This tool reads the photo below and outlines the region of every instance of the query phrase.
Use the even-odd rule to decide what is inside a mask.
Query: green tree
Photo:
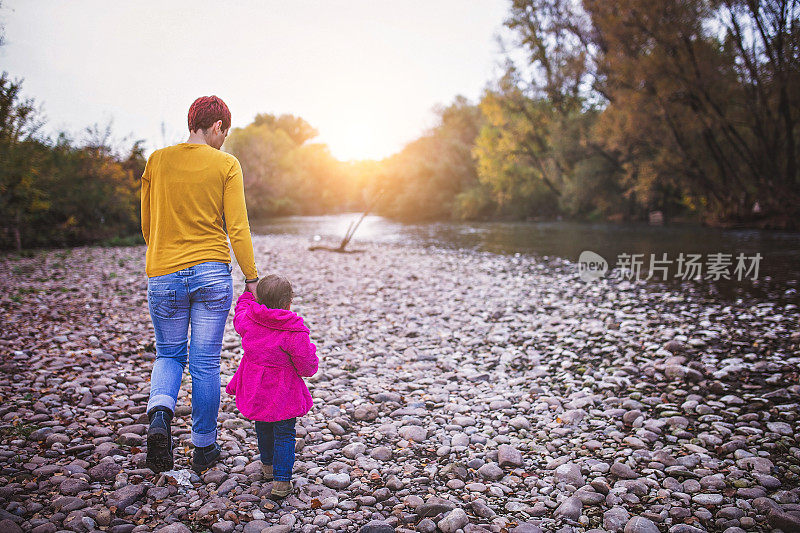
[[[5,71],[0,77],[0,214],[7,239],[9,236],[18,250],[22,249],[24,228],[28,225],[35,214],[47,210],[50,205],[46,191],[42,188],[40,177],[45,165],[46,151],[42,141],[37,135],[42,123],[33,100],[21,98],[21,81],[12,81]]]

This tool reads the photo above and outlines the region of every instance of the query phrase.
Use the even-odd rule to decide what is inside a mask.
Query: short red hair
[[[227,130],[231,125],[231,114],[227,106],[222,99],[214,95],[200,97],[195,100],[190,107],[188,114],[188,126],[190,131],[206,130],[212,126],[217,120],[222,120],[222,131]]]

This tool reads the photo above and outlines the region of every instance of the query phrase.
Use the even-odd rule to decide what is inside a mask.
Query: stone
[[[456,505],[451,501],[438,497],[433,496],[423,503],[416,507],[415,512],[421,518],[435,516],[455,509]]]
[[[716,506],[720,505],[723,501],[723,495],[718,493],[714,494],[699,493],[692,496],[692,501],[700,505],[707,506]]]
[[[416,525],[416,530],[422,533],[433,533],[436,531],[437,527],[435,522],[429,518],[424,518]]]
[[[510,533],[543,533],[542,528],[535,524],[528,522],[524,522],[519,524],[515,527],[510,530]]]
[[[353,415],[354,419],[361,421],[372,421],[376,419],[378,415],[378,411],[377,407],[373,404],[362,404],[355,407]]]
[[[559,482],[571,485],[577,488],[583,487],[586,483],[579,466],[573,463],[564,463],[556,468],[554,474],[556,482]]]
[[[626,509],[620,506],[615,506],[603,513],[603,528],[611,533],[615,533],[623,529],[630,519],[630,514]]]
[[[785,532],[795,532],[800,531],[800,512],[785,512],[777,508],[773,508],[768,512],[767,519],[769,525],[776,529],[779,529]]]
[[[366,445],[360,442],[356,442],[347,445],[342,449],[342,453],[346,457],[350,459],[355,459],[358,455],[363,455],[366,450]]]
[[[81,492],[88,490],[90,486],[89,483],[82,479],[76,478],[67,478],[60,484],[59,488],[59,492],[64,495],[76,495]]]
[[[510,445],[502,444],[498,448],[498,463],[500,467],[504,467],[508,466],[513,467],[521,467],[523,464],[523,457],[520,451]]]
[[[124,509],[138,500],[145,494],[147,486],[141,484],[135,485],[131,484],[118,489],[107,496],[106,502],[109,507],[115,507],[118,509]]]
[[[562,516],[571,520],[577,521],[581,514],[583,503],[579,498],[573,496],[564,500],[556,509],[554,513],[557,516]]]
[[[13,521],[9,519],[2,519],[0,522],[0,530],[4,533],[24,533],[22,528]]]
[[[631,467],[624,463],[619,462],[615,462],[611,467],[610,472],[611,474],[623,479],[634,479],[638,478],[638,475]]]
[[[382,461],[388,461],[392,459],[392,450],[385,446],[379,446],[370,451],[370,457],[377,460]]]
[[[387,522],[382,520],[372,520],[363,525],[358,531],[361,533],[392,533],[395,531],[394,527]]]
[[[624,528],[624,533],[660,533],[658,528],[653,521],[647,518],[639,516],[633,516],[627,523]]]
[[[234,530],[236,525],[233,521],[227,520],[220,520],[211,525],[211,529],[212,533],[232,533]]]
[[[66,496],[64,497],[56,498],[53,503],[54,510],[67,513],[72,511],[85,508],[87,504],[83,499],[73,496]]]
[[[287,524],[279,524],[277,525],[273,525],[262,529],[260,533],[288,533],[292,530],[292,526]]]
[[[424,427],[416,425],[410,425],[406,426],[403,426],[398,429],[398,434],[404,439],[409,441],[420,442],[424,442],[427,438],[427,431]]]
[[[505,474],[503,470],[495,463],[486,463],[477,470],[478,475],[485,479],[493,480],[498,480],[502,478]]]
[[[490,519],[494,518],[497,514],[481,499],[479,498],[474,500],[470,504],[474,514],[482,518]]]
[[[260,533],[264,529],[272,525],[264,520],[253,520],[244,524],[243,533]]]
[[[322,480],[324,485],[331,488],[336,489],[343,489],[349,486],[351,482],[350,476],[345,472],[338,473],[330,473],[325,475]]]
[[[92,467],[88,471],[88,473],[93,480],[100,481],[110,481],[114,480],[116,476],[123,468],[119,465],[110,461],[103,461]]]
[[[192,530],[185,525],[179,522],[177,522],[167,525],[155,530],[155,533],[192,533]]]
[[[517,430],[522,429],[531,429],[531,425],[527,418],[523,416],[517,416],[509,420],[509,425]]]
[[[438,523],[437,526],[443,533],[454,533],[458,530],[461,529],[469,523],[469,519],[465,511],[460,508],[455,508],[447,513]]]

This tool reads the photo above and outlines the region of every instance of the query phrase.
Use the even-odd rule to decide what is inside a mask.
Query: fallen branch
[[[335,247],[320,245],[316,245],[309,247],[310,251],[322,250],[340,253],[359,253],[364,250],[358,250],[348,251],[346,248],[358,227],[364,219],[370,212],[384,193],[385,189],[381,189],[372,200],[358,220],[354,224],[351,220],[345,235],[340,244],[339,247]]]

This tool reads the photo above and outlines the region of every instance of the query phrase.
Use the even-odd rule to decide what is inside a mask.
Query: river
[[[620,275],[621,270],[614,266],[628,266],[629,278],[637,278],[635,265],[640,264],[640,280],[648,277],[652,254],[656,260],[650,282],[688,285],[708,291],[717,296],[731,298],[750,296],[766,299],[798,299],[797,286],[800,279],[800,233],[757,230],[727,230],[689,225],[650,226],[643,224],[585,223],[563,221],[537,222],[460,222],[402,223],[371,215],[363,220],[349,246],[357,249],[360,242],[407,244],[453,248],[508,254],[531,254],[543,257],[557,257],[577,263],[582,251],[592,251],[606,260],[609,267],[608,275]],[[251,223],[255,234],[284,233],[308,236],[310,245],[318,241],[338,244],[351,222],[359,218],[358,212],[333,215],[280,217]],[[689,254],[696,254],[694,261],[700,271],[688,269]]]

